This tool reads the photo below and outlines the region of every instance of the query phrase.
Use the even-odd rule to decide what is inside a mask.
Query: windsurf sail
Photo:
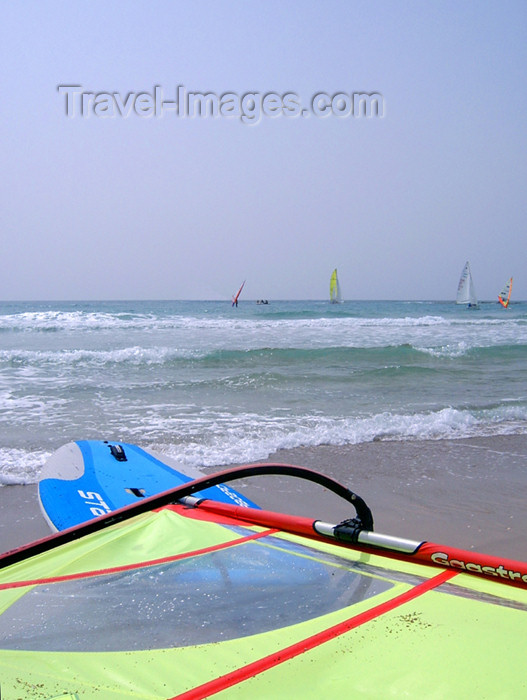
[[[467,261],[462,271],[458,286],[456,301],[457,304],[464,305],[471,307],[475,307],[478,303],[475,288],[472,277],[469,262]]]
[[[244,280],[237,293],[233,296],[232,301],[232,306],[237,306],[238,304],[238,299],[245,284],[245,280]]]
[[[504,287],[498,296],[499,303],[505,308],[507,308],[509,304],[511,295],[512,289],[513,278],[511,277],[506,283]]]
[[[335,269],[332,274],[330,280],[330,303],[341,303],[342,299],[341,295],[341,291],[337,273],[337,269]]]
[[[78,697],[84,700],[115,700],[148,698],[152,700],[245,697],[384,697],[401,687],[405,696],[415,700],[439,693],[447,697],[499,697],[506,687],[520,692],[524,685],[524,640],[527,617],[527,563],[374,533],[371,511],[359,496],[326,476],[291,465],[262,464],[240,467],[202,478],[0,556],[0,674],[3,697],[43,697]],[[294,477],[294,472],[344,497],[357,514],[337,526],[304,517],[287,515],[195,498],[190,495],[237,478],[276,473]],[[438,675],[438,657],[449,671]]]

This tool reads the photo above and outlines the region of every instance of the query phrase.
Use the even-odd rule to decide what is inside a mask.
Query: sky
[[[469,259],[479,299],[495,299],[507,278],[514,275],[513,299],[527,299],[527,128],[527,4],[522,0],[471,1],[295,0],[84,1],[22,0],[0,3],[0,85],[2,89],[0,221],[0,300],[181,299],[229,299],[244,279],[246,299],[327,299],[331,271],[337,266],[344,299],[454,299],[463,264]],[[217,113],[195,114],[180,95],[209,95],[207,105]],[[378,96],[361,105],[357,95]]]

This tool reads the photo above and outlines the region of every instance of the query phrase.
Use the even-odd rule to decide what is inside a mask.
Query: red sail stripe
[[[323,631],[290,646],[213,680],[171,698],[169,700],[199,700],[210,696],[242,682],[301,654],[317,647],[339,636],[416,598],[437,587],[456,576],[458,572],[446,570],[400,595]]]
[[[250,535],[223,543],[184,553],[181,553],[157,559],[149,560],[126,565],[53,577],[11,582],[0,584],[0,590],[47,584],[50,584],[87,578],[112,574],[185,559],[228,548],[277,533],[277,529],[270,529],[263,532],[254,533]]]

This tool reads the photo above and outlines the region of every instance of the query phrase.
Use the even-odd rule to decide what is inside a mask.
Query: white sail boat
[[[466,305],[468,307],[475,307],[478,305],[477,298],[471,272],[469,262],[467,261],[464,267],[459,281],[456,302],[458,304]]]
[[[337,269],[335,269],[332,274],[330,280],[330,303],[341,303],[342,301],[341,291],[337,273]]]
[[[505,308],[507,308],[510,302],[510,300],[512,289],[513,278],[511,277],[507,281],[502,290],[498,296],[499,303]]]

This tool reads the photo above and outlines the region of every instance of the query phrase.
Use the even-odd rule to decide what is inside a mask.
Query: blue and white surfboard
[[[170,458],[148,451],[132,444],[104,441],[77,441],[64,446],[54,453],[43,468],[38,488],[41,509],[52,530],[60,531],[133,503],[142,498],[152,496],[190,481],[191,477],[179,471]],[[256,508],[257,505],[226,485],[218,485],[196,493],[197,497],[208,498],[221,502]]]

